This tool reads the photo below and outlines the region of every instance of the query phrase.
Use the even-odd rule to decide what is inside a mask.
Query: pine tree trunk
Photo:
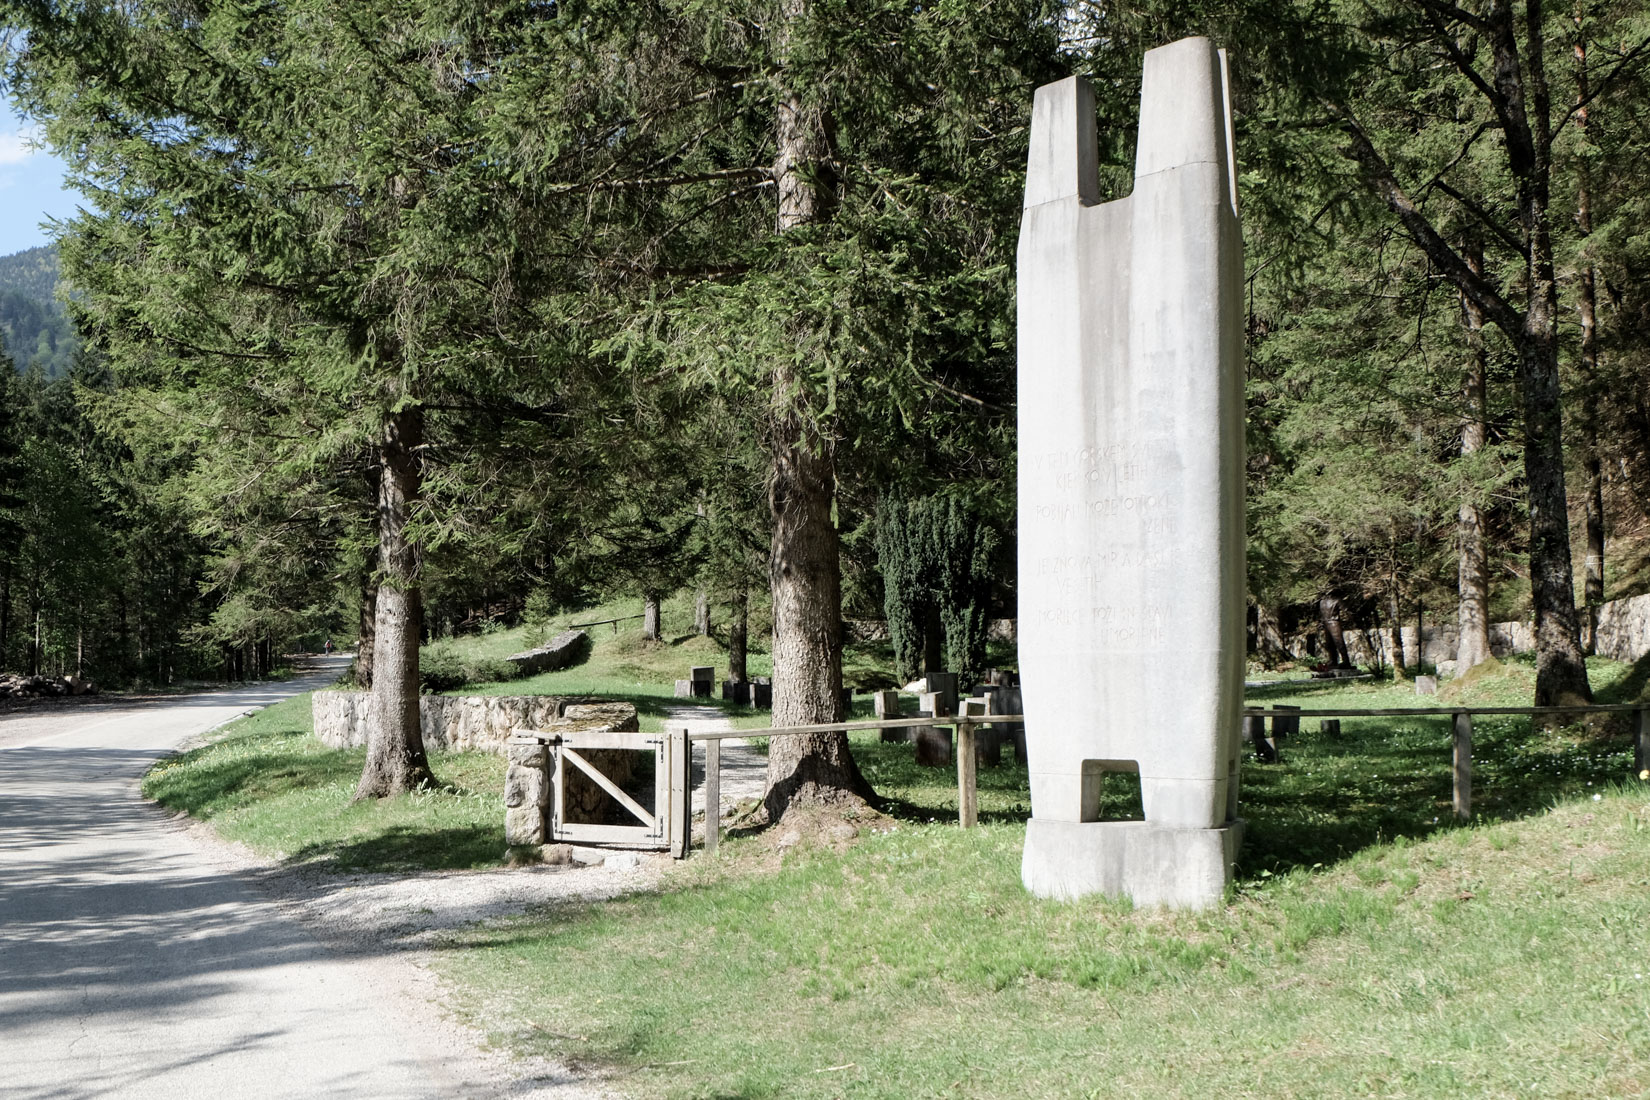
[[[12,562],[8,559],[0,563],[0,672],[7,668],[11,630],[11,592]]]
[[[1394,574],[1386,594],[1387,611],[1385,627],[1387,646],[1395,683],[1407,680],[1407,663],[1402,640],[1400,598],[1396,574]]]
[[[419,549],[407,538],[405,528],[420,491],[420,448],[423,428],[421,410],[414,407],[387,416],[380,453],[382,466],[379,482],[380,581],[377,596],[373,689],[377,721],[370,730],[366,763],[355,793],[356,799],[387,797],[435,785],[423,744],[420,721],[419,649],[422,621]]]
[[[1276,662],[1286,656],[1286,644],[1282,634],[1280,618],[1277,605],[1264,601],[1256,601],[1256,641],[1257,655],[1266,663]]]
[[[644,593],[644,602],[642,631],[644,640],[658,642],[661,638],[661,599],[658,593]]]
[[[1563,450],[1563,408],[1557,349],[1558,299],[1550,221],[1550,116],[1545,83],[1541,19],[1526,20],[1525,95],[1532,109],[1529,125],[1532,146],[1513,157],[1520,215],[1526,246],[1526,310],[1517,340],[1525,437],[1525,474],[1530,517],[1530,570],[1537,653],[1536,706],[1592,702],[1592,694],[1577,629]]]
[[[359,633],[355,663],[355,681],[360,688],[368,689],[372,688],[375,659],[378,588],[376,570],[369,564],[362,572],[361,578]]]
[[[1488,627],[1488,563],[1483,516],[1470,489],[1463,497],[1458,510],[1458,640],[1455,671],[1458,676],[1491,657]],[[1460,441],[1460,454],[1465,458],[1483,449],[1487,438],[1486,410],[1487,406],[1486,353],[1483,333],[1484,321],[1482,309],[1467,295],[1460,296],[1466,335],[1467,361],[1462,387],[1464,413]],[[1482,273],[1482,254],[1476,247],[1465,250],[1469,264],[1475,273]]]
[[[1598,609],[1604,600],[1604,533],[1603,477],[1598,434],[1597,389],[1600,363],[1596,302],[1596,270],[1590,262],[1581,262],[1578,273],[1578,306],[1581,328],[1581,343],[1579,360],[1581,419],[1578,435],[1582,456],[1586,542],[1584,565],[1584,596],[1585,616],[1581,632],[1584,653],[1595,653]],[[1589,123],[1586,37],[1579,3],[1576,17],[1578,32],[1575,49],[1577,102],[1584,104],[1576,113],[1576,124],[1585,142]],[[1590,174],[1587,156],[1577,158],[1577,208],[1575,218],[1579,234],[1584,241],[1592,232]]]
[[[841,614],[839,542],[832,514],[835,484],[831,439],[819,423],[820,411],[796,363],[781,357],[773,366],[770,501],[772,524],[770,575],[773,604],[773,720],[775,727],[841,721]],[[778,195],[777,229],[781,233],[827,220],[836,199],[829,117],[781,81],[776,116],[777,155],[774,171]],[[776,738],[770,743],[765,804],[770,822],[778,822],[792,805],[855,805],[872,796],[850,753],[845,732]],[[808,16],[808,0],[781,0],[778,57],[786,59],[791,28]]]
[[[732,602],[728,647],[729,679],[738,682],[748,681],[747,667],[748,649],[748,594],[741,589]]]
[[[708,593],[701,587],[697,592],[695,608],[695,631],[698,636],[704,637],[709,636],[711,627],[710,608]]]
[[[1524,461],[1530,518],[1530,568],[1537,662],[1535,706],[1549,706],[1591,702],[1592,695],[1577,631],[1562,440],[1563,422],[1556,333],[1557,303],[1551,242],[1543,212],[1532,241],[1531,283],[1524,331],[1518,347],[1525,431]]]
[[[944,647],[944,634],[940,609],[936,604],[927,604],[922,611],[923,637],[923,670],[924,674],[945,672]]]

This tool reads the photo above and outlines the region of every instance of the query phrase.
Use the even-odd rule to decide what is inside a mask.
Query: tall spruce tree
[[[532,315],[530,288],[562,268],[545,243],[561,214],[514,173],[512,119],[490,99],[538,13],[507,5],[302,0],[288,5],[8,4],[9,22],[27,29],[6,55],[12,91],[66,158],[92,209],[66,227],[63,257],[86,323],[123,382],[163,390],[187,390],[232,421],[263,420],[271,469],[321,468],[367,449],[377,470],[374,687],[378,716],[357,796],[393,794],[432,782],[419,731],[418,664],[425,551],[462,529],[448,507],[464,493],[427,493],[427,461],[466,407],[500,390],[519,401],[549,335]]]

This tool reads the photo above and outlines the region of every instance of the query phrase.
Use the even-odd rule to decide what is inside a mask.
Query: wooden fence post
[[[1472,778],[1472,715],[1463,711],[1453,714],[1453,802],[1455,815],[1459,821],[1467,821],[1471,819]]]
[[[1646,769],[1650,769],[1650,708],[1640,708],[1635,713],[1635,746],[1633,772],[1635,776],[1641,775]]]
[[[977,823],[977,762],[975,749],[976,731],[974,724],[965,717],[957,723],[957,749],[956,758],[959,792],[959,822],[962,828],[973,828]]]
[[[720,770],[721,740],[714,738],[705,742],[705,823],[704,848],[707,853],[714,853],[719,846],[720,817]]]

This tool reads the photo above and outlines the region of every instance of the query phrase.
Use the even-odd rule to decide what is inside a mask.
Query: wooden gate
[[[546,824],[547,839],[554,843],[576,843],[642,849],[669,850],[679,858],[685,856],[691,833],[689,742],[685,732],[650,734],[604,731],[558,733],[546,739],[551,765],[551,802]],[[585,756],[586,750],[618,750],[652,754],[654,769],[652,808],[642,805]],[[620,825],[566,821],[567,780],[576,768],[610,796],[637,823]]]

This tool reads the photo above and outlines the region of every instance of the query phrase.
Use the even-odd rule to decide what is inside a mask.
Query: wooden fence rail
[[[755,729],[696,732],[684,728],[681,734],[688,742],[705,741],[705,850],[716,851],[720,832],[720,743],[727,739],[785,736],[899,728],[943,728],[956,730],[957,739],[955,755],[958,777],[959,826],[966,828],[977,826],[978,809],[975,734],[979,726],[1024,724],[1024,715],[912,717]],[[1241,710],[1244,718],[1450,717],[1452,729],[1452,778],[1454,815],[1460,820],[1470,820],[1472,795],[1472,741],[1474,716],[1571,716],[1593,713],[1635,713],[1634,775],[1650,768],[1650,707],[1640,703],[1559,707],[1476,707],[1277,709],[1246,707]]]
[[[1475,716],[1562,716],[1571,718],[1588,714],[1631,713],[1636,714],[1633,773],[1638,774],[1650,767],[1650,708],[1643,704],[1604,704],[1580,706],[1511,707],[1342,708],[1316,709],[1245,707],[1242,712],[1245,718],[1284,717],[1293,721],[1305,717],[1328,718],[1357,717],[1450,717],[1452,730],[1452,800],[1455,817],[1464,821],[1471,818],[1473,721]]]
[[[624,616],[611,619],[569,624],[569,629],[581,628],[612,624],[614,628],[614,632],[617,633],[619,623],[633,619],[643,618],[644,614]]]

